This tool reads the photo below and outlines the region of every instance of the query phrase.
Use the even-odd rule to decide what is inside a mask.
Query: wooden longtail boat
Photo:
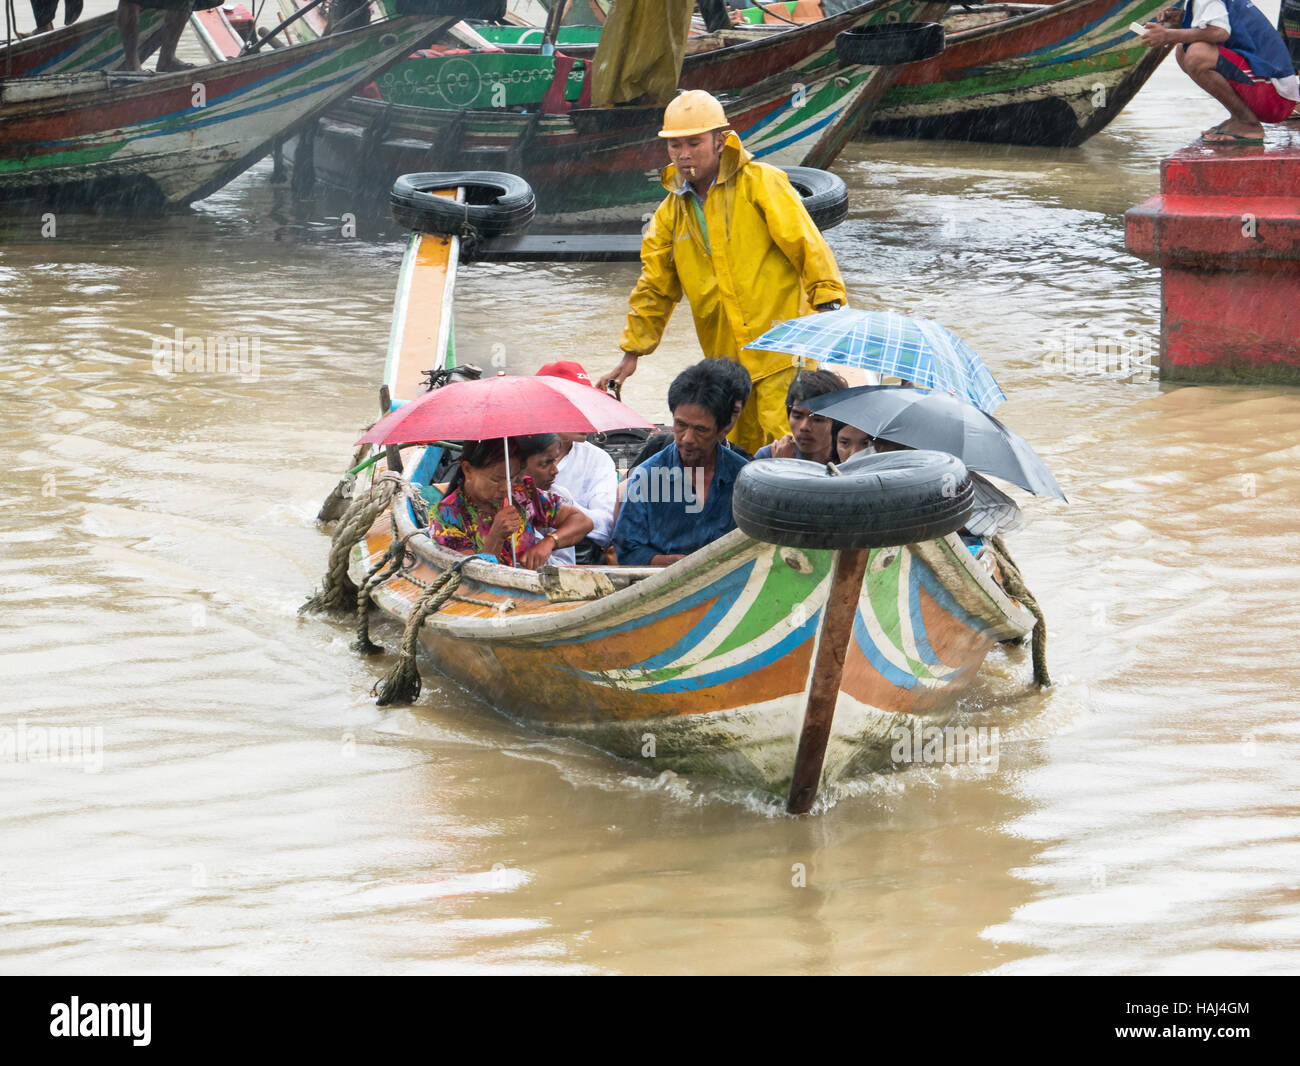
[[[117,27],[115,11],[59,29],[28,37],[0,50],[0,78],[19,77],[35,74],[70,74],[88,70],[111,69],[119,65],[123,57],[122,41]],[[158,47],[163,25],[161,12],[142,8],[139,18],[139,54],[143,61]]]
[[[1146,82],[1170,48],[1147,49],[1129,29],[1129,23],[1149,21],[1169,0],[1067,0],[1052,5],[998,4],[946,17],[947,45],[942,55],[902,68],[898,78],[864,128],[865,135],[941,139],[1062,147],[1078,146],[1108,124]]]
[[[995,642],[1028,635],[1035,619],[1003,590],[956,536],[871,551],[843,610],[843,644],[826,643],[826,618],[840,564],[850,553],[777,547],[735,531],[667,568],[545,567],[538,573],[473,559],[463,565],[461,583],[452,598],[417,631],[436,668],[508,715],[538,730],[577,739],[651,769],[705,774],[781,795],[790,788],[811,691],[833,673],[823,665],[843,649],[843,673],[830,695],[833,719],[820,776],[822,785],[882,767],[902,730],[944,724]],[[422,395],[421,372],[450,360],[451,295],[459,256],[459,239],[416,234],[410,239],[399,281],[384,384],[398,403]],[[399,493],[350,551],[350,577],[359,586],[371,575],[396,537],[408,539],[405,566],[373,589],[372,601],[386,615],[405,624],[423,591],[463,558],[432,543],[412,510],[425,464],[409,451]],[[379,463],[369,474],[376,481],[354,488],[353,501],[364,500],[379,479]],[[815,771],[800,794],[808,804],[819,783]]]
[[[1277,28],[1287,43],[1294,63],[1300,70],[1300,0],[1282,0],[1279,12]]]
[[[272,143],[452,24],[453,17],[410,16],[393,19],[310,44],[260,53],[206,68],[161,75],[98,71],[64,75],[32,75],[0,82],[0,200],[35,200],[46,206],[90,205],[100,209],[154,210],[186,205],[214,192],[268,152]]]
[[[432,55],[413,58],[377,81],[379,99],[355,95],[330,108],[310,136],[286,144],[285,161],[294,166],[307,151],[316,180],[359,196],[381,197],[399,174],[416,171],[489,169],[511,171],[526,178],[537,194],[540,213],[553,215],[612,208],[625,216],[631,206],[648,206],[663,198],[657,175],[665,163],[659,107],[572,108],[565,113],[543,113],[542,101],[554,78],[555,58],[509,52]],[[775,32],[763,27],[729,29],[689,40],[679,85],[684,89],[705,89],[720,96],[747,149],[763,162],[828,168],[903,68],[840,64],[835,47],[836,34],[853,27],[893,22],[933,21],[949,8],[948,0],[873,0],[832,18]],[[564,49],[577,60],[564,92],[569,104],[577,103],[591,45]],[[320,31],[309,16],[296,24],[303,34]],[[489,107],[504,82],[514,95]]]

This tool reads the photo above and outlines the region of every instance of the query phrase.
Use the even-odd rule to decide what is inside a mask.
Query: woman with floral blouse
[[[430,536],[441,546],[465,554],[485,554],[510,567],[516,558],[519,565],[534,570],[546,563],[556,547],[575,545],[592,530],[592,520],[577,508],[536,487],[529,476],[510,488],[512,506],[504,506],[508,483],[505,441],[499,438],[464,444],[459,472],[446,497],[434,508],[430,518]]]

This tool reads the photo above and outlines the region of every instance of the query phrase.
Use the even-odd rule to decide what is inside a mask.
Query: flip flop
[[[1236,144],[1249,145],[1264,145],[1264,136],[1252,136],[1240,135],[1221,130],[1210,131],[1215,135],[1213,137],[1203,133],[1201,137],[1202,142],[1209,144],[1217,144],[1232,145]]]
[[[1201,137],[1223,132],[1223,128],[1231,119],[1224,121],[1208,130],[1202,131]]]

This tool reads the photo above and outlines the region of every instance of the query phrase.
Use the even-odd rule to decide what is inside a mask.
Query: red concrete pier
[[[1268,127],[1264,146],[1228,147],[1195,142],[1162,161],[1161,194],[1126,212],[1126,245],[1131,253],[1162,268],[1161,379],[1180,381],[1300,382],[1300,122],[1293,120],[1284,125]]]

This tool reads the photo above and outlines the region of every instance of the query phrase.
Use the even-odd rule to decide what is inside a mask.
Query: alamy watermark
[[[1102,376],[1148,382],[1154,377],[1158,366],[1158,347],[1153,338],[1145,334],[1129,335],[1095,335],[1075,330],[1069,330],[1053,337],[1047,342],[1041,365],[1046,369],[1060,373],[1084,376]]]
[[[997,727],[969,726],[938,726],[915,722],[911,725],[896,725],[891,729],[890,738],[894,742],[889,756],[896,766],[911,764],[968,764],[977,766],[981,772],[989,773],[996,772],[999,762],[999,732]]]
[[[172,338],[154,337],[152,344],[153,370],[161,376],[202,373],[238,375],[242,382],[253,382],[259,379],[261,358],[260,338],[243,335],[186,337],[184,329],[177,327]]]
[[[685,503],[685,513],[698,514],[704,509],[692,479],[681,466],[637,468],[628,484],[626,499],[630,503]]]
[[[20,719],[16,727],[0,726],[0,763],[61,763],[80,764],[86,773],[97,773],[103,769],[104,736],[102,726],[73,727],[29,725],[25,719]]]

